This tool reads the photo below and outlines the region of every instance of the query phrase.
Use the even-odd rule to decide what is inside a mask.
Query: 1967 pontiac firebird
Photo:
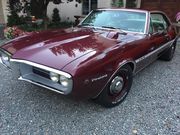
[[[38,32],[19,37],[7,43],[0,48],[0,62],[8,68],[10,68],[19,74],[19,80],[23,80],[59,93],[66,95],[71,95],[79,99],[94,99],[106,107],[114,107],[123,101],[126,97],[131,87],[133,79],[133,75],[141,70],[158,58],[168,61],[172,59],[176,47],[177,37],[174,29],[168,17],[163,12],[157,11],[151,11],[127,9],[98,9],[91,12],[77,27],[57,30],[50,30],[42,32]]]

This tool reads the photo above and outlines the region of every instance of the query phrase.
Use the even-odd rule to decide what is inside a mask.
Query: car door
[[[168,32],[168,28],[170,27],[170,23],[165,15],[160,13],[151,13],[150,23],[149,36],[150,36],[149,39],[152,43],[151,54],[152,52],[151,59],[152,61],[158,58],[162,51],[163,51],[163,47],[171,40],[171,38]]]
[[[143,42],[144,44],[140,46],[144,46],[145,50],[143,50],[145,55],[141,56],[140,58],[136,60],[137,66],[137,71],[139,71],[151,63],[155,60],[157,59],[164,49],[164,46],[171,40],[172,40],[168,30],[169,30],[170,24],[169,20],[166,17],[163,13],[155,12],[150,14],[150,17],[149,22],[150,20],[149,26],[149,30],[147,34],[147,36]]]

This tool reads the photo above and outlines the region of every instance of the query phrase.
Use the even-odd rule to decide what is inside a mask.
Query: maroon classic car
[[[10,68],[19,74],[19,80],[23,80],[59,93],[66,95],[70,95],[79,99],[93,99],[106,107],[112,107],[117,105],[123,101],[127,95],[131,87],[134,75],[158,58],[168,61],[172,59],[175,51],[177,39],[174,29],[168,17],[163,12],[157,11],[134,10],[130,9],[99,9],[91,12],[78,26],[74,28],[55,30],[40,32],[19,37],[7,43],[0,48],[1,63],[8,68]]]

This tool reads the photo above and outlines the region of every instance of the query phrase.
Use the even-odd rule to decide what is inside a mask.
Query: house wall
[[[53,4],[53,2],[50,2],[48,6],[47,13],[48,16],[51,20],[52,18],[53,10],[54,8],[58,8],[60,12],[59,11],[62,22],[63,21],[73,21],[74,23],[75,19],[74,17],[75,15],[82,16],[82,3],[79,4],[79,3],[74,0],[73,2],[58,4],[60,5]],[[110,8],[111,6],[111,0],[98,0],[98,8]],[[76,6],[77,4],[77,8]]]
[[[180,0],[165,0],[167,1],[163,0],[142,0],[141,7],[141,9],[156,10],[160,10],[164,12],[169,16],[172,21],[175,21],[175,17],[178,11],[180,11]]]
[[[1,0],[0,3],[0,23],[6,23],[7,21],[8,10],[7,9],[7,0]]]
[[[75,20],[74,16],[76,15],[80,15],[78,16],[82,15],[82,4],[80,4],[74,0],[73,2],[59,4],[57,5],[52,2],[49,3],[47,11],[47,14],[50,19],[52,19],[52,16],[54,8],[55,8],[59,9],[59,13],[62,21],[73,21]],[[77,4],[77,8],[76,6]]]

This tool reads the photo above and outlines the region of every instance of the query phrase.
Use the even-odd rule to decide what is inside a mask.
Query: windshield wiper
[[[115,30],[119,32],[121,34],[128,34],[119,28],[114,27],[110,26],[101,26],[102,28],[106,28]]]
[[[117,29],[117,28],[110,26],[102,26],[102,28],[106,28],[113,29]]]

